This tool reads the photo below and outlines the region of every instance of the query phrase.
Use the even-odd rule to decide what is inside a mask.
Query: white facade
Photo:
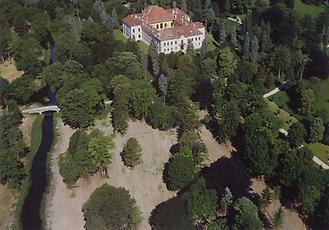
[[[126,38],[131,39],[135,41],[142,41],[148,45],[149,45],[152,39],[155,39],[159,45],[159,52],[162,53],[168,54],[172,52],[177,52],[181,51],[186,52],[187,44],[188,46],[189,40],[193,45],[194,49],[200,49],[202,45],[202,43],[205,38],[205,29],[203,28],[199,29],[200,33],[201,31],[201,35],[196,35],[186,36],[186,37],[183,35],[178,38],[176,38],[168,40],[160,40],[152,34],[147,32],[142,29],[142,26],[133,26],[129,27],[129,26],[123,23],[123,34]]]

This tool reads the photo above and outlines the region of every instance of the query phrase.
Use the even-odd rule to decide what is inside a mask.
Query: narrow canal
[[[30,174],[31,182],[31,186],[29,190],[28,194],[24,202],[22,213],[22,224],[23,230],[38,230],[42,229],[41,214],[40,212],[42,199],[48,185],[47,168],[47,155],[51,149],[52,144],[53,140],[53,117],[52,113],[45,113],[42,123],[42,139],[39,147],[34,159],[33,158],[32,166]],[[48,105],[54,105],[56,102],[56,94],[49,89],[48,90],[48,95],[49,100]],[[51,46],[49,52],[50,50],[50,65],[53,61],[54,46]]]

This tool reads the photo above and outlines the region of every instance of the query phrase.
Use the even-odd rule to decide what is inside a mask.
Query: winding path
[[[264,98],[267,98],[277,93],[281,90],[282,90],[283,86],[287,83],[286,82],[285,80],[282,84],[269,92],[263,95]]]

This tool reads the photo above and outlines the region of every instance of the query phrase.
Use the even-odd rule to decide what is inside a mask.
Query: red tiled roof
[[[148,23],[153,23],[165,21],[169,21],[174,19],[174,15],[169,11],[160,7],[161,6],[156,5],[152,5],[143,10],[141,18],[142,17],[143,20]]]
[[[141,25],[144,30],[155,37],[160,40],[168,40],[178,38],[182,36],[182,35],[186,37],[199,35],[203,34],[198,29],[204,28],[203,24],[199,22],[190,22],[190,18],[186,14],[186,13],[177,8],[173,9],[164,9],[156,5],[152,5],[144,9],[142,13],[134,14],[128,16],[123,19],[123,22],[129,26],[134,26]],[[174,27],[161,30],[158,30],[149,25],[151,24],[164,21],[175,21],[177,25]]]
[[[124,18],[123,17],[123,22],[128,25],[130,26],[134,26],[141,25],[142,23],[141,19],[139,18],[140,14],[133,14],[128,16]]]
[[[167,40],[176,39],[182,36],[188,37],[191,36],[202,35],[202,33],[198,29],[202,27],[196,27],[194,23],[188,23],[190,24],[175,27],[166,29],[160,31],[159,36],[158,35],[159,40]]]

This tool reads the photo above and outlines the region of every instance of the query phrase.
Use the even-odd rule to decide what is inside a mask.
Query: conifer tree
[[[201,50],[200,51],[201,57],[202,59],[206,58],[208,51],[207,42],[206,44],[206,39],[204,39],[202,43]]]
[[[113,7],[111,16],[112,22],[113,29],[114,28],[118,28],[119,26],[119,22],[117,13],[115,7],[114,9]]]
[[[167,92],[168,85],[167,84],[167,79],[162,73],[159,77],[158,82],[158,86],[162,94],[164,101],[164,106],[165,104],[165,100]]]
[[[243,51],[242,58],[242,59],[248,61],[250,58],[250,43],[249,34],[247,31],[244,37]]]
[[[194,55],[194,47],[192,42],[190,41],[188,41],[187,50],[186,48],[186,53],[190,55]]]
[[[225,217],[226,216],[228,207],[233,203],[233,196],[229,188],[227,187],[226,186],[223,194],[223,195],[221,199],[221,204],[223,208],[224,212]]]
[[[148,59],[146,55],[143,51],[140,52],[140,56],[141,68],[142,66],[141,70],[143,78],[145,79],[147,74],[148,66]]]
[[[158,57],[158,47],[155,40],[152,40],[150,43],[149,49],[149,53],[148,53],[151,60],[152,68],[153,68],[153,72],[154,76],[158,76],[160,69]]]
[[[181,0],[180,9],[185,12],[187,12],[187,5],[186,0]]]
[[[256,35],[255,35],[252,40],[251,45],[251,60],[254,62],[256,58],[259,48],[258,39]]]
[[[222,22],[219,30],[219,44],[222,45],[224,44],[227,36],[226,33],[225,24],[226,23]]]
[[[238,43],[236,31],[236,27],[233,27],[232,31],[231,32],[231,43],[235,49],[236,48],[238,47]]]

